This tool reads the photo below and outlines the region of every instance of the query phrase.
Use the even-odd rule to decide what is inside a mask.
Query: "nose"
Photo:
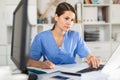
[[[72,25],[73,23],[73,21],[72,20],[68,20],[67,23],[68,25]]]

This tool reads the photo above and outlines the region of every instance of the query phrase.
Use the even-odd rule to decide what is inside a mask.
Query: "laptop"
[[[111,74],[111,72],[120,67],[120,61],[119,63],[120,59],[120,44],[116,49],[108,60],[104,65],[100,65],[100,67],[98,69],[90,68],[91,67],[83,69],[79,71],[76,72],[78,73],[84,73],[88,72],[101,70],[101,72],[107,74]]]
[[[102,69],[101,72],[106,74],[110,74],[116,69],[120,68],[120,61],[119,63],[120,59],[120,44],[116,49],[111,56]]]

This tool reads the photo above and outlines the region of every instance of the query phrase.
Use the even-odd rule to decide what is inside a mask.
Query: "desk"
[[[82,77],[69,75],[61,74],[60,72],[57,72],[49,74],[38,75],[38,80],[59,80],[51,77],[58,75],[66,77],[67,77],[71,78],[68,80],[80,80],[81,78]]]
[[[108,80],[107,76],[104,75],[99,72],[92,72],[88,74],[82,74],[82,76],[75,76],[62,74],[59,72],[55,72],[57,73],[48,74],[38,75],[38,80],[57,80],[59,79],[55,79],[51,77],[58,75],[66,77],[68,77],[70,78],[66,80]]]
[[[100,71],[95,71],[95,72],[85,73],[80,76],[72,76],[72,75],[66,75],[59,72],[53,72],[53,73],[49,73],[49,74],[41,74],[41,75],[38,75],[38,80],[58,80],[58,79],[54,79],[54,78],[52,78],[53,76],[60,75],[60,76],[69,77],[70,79],[67,79],[67,80],[108,80],[108,76],[105,75],[106,75],[101,73]],[[81,68],[82,69],[82,68],[85,68],[88,67],[86,64],[85,65],[84,64],[81,64],[79,66],[77,65],[77,67],[81,67],[79,69]],[[77,68],[75,68],[74,69],[73,68],[71,69],[73,72],[75,71],[75,72],[79,70],[76,70]],[[76,67],[72,64],[72,66],[68,65],[68,68],[71,68],[73,66]],[[65,67],[67,67],[67,65],[65,65]],[[63,65],[64,66],[64,65]],[[68,70],[69,70],[69,69]],[[66,70],[67,71],[67,70]]]
[[[10,66],[0,66],[0,80],[27,80],[28,79],[28,75],[19,73],[20,74],[12,74],[12,70],[11,70]]]

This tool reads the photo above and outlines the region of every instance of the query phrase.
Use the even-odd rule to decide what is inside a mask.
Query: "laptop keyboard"
[[[76,72],[78,73],[84,73],[88,72],[101,70],[104,66],[105,65],[100,65],[97,69],[95,68],[90,67],[83,69],[79,71]]]

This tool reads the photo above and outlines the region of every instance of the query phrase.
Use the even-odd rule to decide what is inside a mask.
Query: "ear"
[[[56,13],[54,16],[55,21],[57,22],[58,20],[58,15]]]

